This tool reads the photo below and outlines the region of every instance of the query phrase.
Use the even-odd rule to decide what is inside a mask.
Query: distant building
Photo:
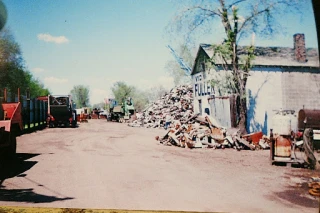
[[[305,48],[304,34],[294,34],[294,48],[282,47],[255,47],[255,59],[247,81],[246,89],[247,93],[247,132],[261,131],[265,134],[268,134],[268,130],[272,127],[271,118],[276,114],[275,110],[294,110],[296,116],[300,109],[320,109],[320,75],[318,49],[314,48]],[[215,117],[226,127],[231,127],[235,126],[237,121],[236,97],[224,94],[220,94],[210,85],[210,80],[215,79],[217,72],[224,72],[221,62],[216,63],[214,68],[206,67],[206,61],[213,56],[213,49],[211,45],[205,44],[200,44],[192,71],[192,80],[194,92],[194,112],[207,113]],[[245,54],[240,47],[240,55]]]

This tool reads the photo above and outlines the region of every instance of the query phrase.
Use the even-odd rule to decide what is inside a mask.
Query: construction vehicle
[[[110,121],[114,120],[120,122],[120,123],[124,123],[131,119],[132,116],[135,115],[135,109],[133,103],[132,98],[128,97],[121,105],[119,105],[116,103],[118,102],[113,99],[110,100],[110,106],[108,120]]]
[[[48,99],[48,119],[49,127],[55,127],[63,125],[63,126],[67,127],[71,125],[72,127],[76,127],[77,123],[77,113],[75,109],[75,105],[71,100],[70,96],[66,95],[49,95],[47,101]]]
[[[22,121],[21,109],[21,105],[19,97],[20,97],[20,92],[18,88],[18,101],[16,102],[7,102],[7,96],[6,94],[7,92],[5,88],[4,93],[4,97],[0,97],[0,150],[0,154],[1,160],[5,157],[13,157],[16,153],[16,137],[20,132],[23,128]]]

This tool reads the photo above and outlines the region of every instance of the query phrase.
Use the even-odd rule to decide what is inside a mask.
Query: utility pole
[[[317,32],[318,44],[318,52],[320,49],[320,1],[318,0],[312,0],[313,9],[314,13],[315,20]],[[320,63],[320,56],[319,58],[319,65]]]

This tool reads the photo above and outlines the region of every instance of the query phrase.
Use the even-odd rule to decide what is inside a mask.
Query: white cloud
[[[46,42],[51,42],[59,44],[63,43],[67,43],[70,41],[64,36],[56,36],[56,37],[49,34],[38,34],[37,36],[39,40],[42,40]]]
[[[59,84],[63,84],[68,82],[68,79],[62,78],[51,77],[53,76],[49,77],[47,77],[44,79],[45,83],[50,83]]]
[[[41,73],[45,71],[43,68],[34,68],[31,70],[35,73]]]

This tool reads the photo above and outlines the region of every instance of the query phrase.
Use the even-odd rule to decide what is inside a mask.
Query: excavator
[[[109,112],[108,120],[111,121],[115,120],[121,123],[124,123],[130,120],[133,115],[135,115],[135,110],[133,102],[131,97],[129,97],[125,99],[121,105],[118,105],[116,100],[112,99],[111,102]]]

